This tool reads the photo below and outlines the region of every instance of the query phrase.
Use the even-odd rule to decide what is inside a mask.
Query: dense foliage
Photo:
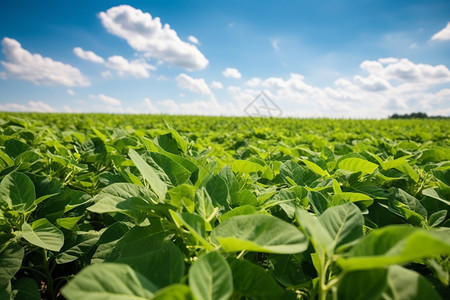
[[[449,146],[450,120],[316,120],[161,116],[26,114],[2,113],[0,121],[0,299],[7,299],[315,299],[448,299],[450,239],[448,208],[450,204],[450,151]]]

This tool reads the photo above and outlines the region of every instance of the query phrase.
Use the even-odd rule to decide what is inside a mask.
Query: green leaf
[[[130,226],[126,223],[120,222],[116,222],[108,227],[101,235],[98,241],[98,246],[93,255],[90,263],[99,263],[104,261],[111,253],[114,249],[114,247],[119,240],[124,234],[130,230]]]
[[[204,219],[197,215],[188,213],[180,213],[170,210],[170,213],[175,222],[178,226],[182,225],[186,227],[196,240],[200,242],[207,250],[212,250],[215,248],[206,240],[206,226],[210,226]]]
[[[31,278],[21,278],[21,279],[17,281],[13,287],[12,296],[13,294],[14,300],[39,300],[42,298],[41,297],[36,281]]]
[[[314,163],[308,160],[302,160],[302,162],[306,164],[313,172],[321,176],[329,176],[329,175],[328,171],[322,169],[321,167]]]
[[[10,242],[0,253],[0,287],[7,285],[10,280],[19,270],[22,264],[22,261],[24,257],[24,248],[13,242]]]
[[[450,235],[448,230],[426,230],[403,225],[392,225],[377,229],[372,231],[354,247],[347,258],[339,258],[338,263],[342,269],[346,271],[378,268],[394,264],[399,264],[409,262],[419,258],[434,257],[440,255],[450,254]]]
[[[244,215],[242,216],[235,216],[228,219],[216,227],[212,233],[212,239],[217,241],[226,252],[232,252],[245,250],[259,252],[288,254],[303,252],[308,247],[308,242],[303,234],[294,226],[278,218],[268,215]]]
[[[194,300],[194,298],[190,289],[187,285],[181,284],[173,284],[157,291],[152,299],[153,300]]]
[[[445,199],[445,196],[441,195],[438,189],[430,188],[423,190],[422,193],[424,195],[440,201],[443,203],[448,204],[446,205],[450,206],[450,201]]]
[[[16,172],[14,172],[5,176],[0,184],[0,203],[5,201],[9,209],[22,213],[33,207],[33,203],[36,197],[35,194],[35,188],[33,183],[29,177],[24,174]]]
[[[166,126],[168,127],[171,134],[174,139],[176,140],[179,147],[182,151],[182,152],[186,152],[187,150],[188,145],[187,143],[180,135],[169,123],[165,122]]]
[[[242,160],[234,160],[234,161],[231,166],[233,172],[238,173],[251,173],[261,171],[265,168],[261,165],[250,161]]]
[[[191,175],[190,171],[184,167],[184,166],[173,160],[168,156],[164,154],[156,152],[146,152],[152,159],[164,172],[168,177],[170,179],[170,183],[175,186],[185,183]]]
[[[22,224],[22,237],[30,243],[39,247],[53,251],[59,251],[64,243],[64,237],[63,233],[46,219],[40,219],[33,222],[31,226],[27,223]]]
[[[242,299],[246,298],[251,299],[272,300],[279,299],[283,299],[284,290],[280,286],[273,277],[268,274],[263,268],[246,260],[241,260],[230,258],[229,261],[233,277],[234,295],[235,299]]]
[[[147,164],[137,152],[133,149],[129,149],[129,155],[132,160],[144,178],[148,183],[153,190],[158,196],[160,200],[164,200],[167,190],[167,185],[160,178],[153,168]]]
[[[447,216],[448,211],[446,210],[441,210],[432,214],[429,218],[428,222],[431,227],[435,227],[442,223],[444,221]]]
[[[380,268],[369,270],[361,270],[348,273],[343,277],[338,286],[338,295],[339,299],[370,300],[386,299],[399,300],[417,300],[442,299],[427,280],[417,273],[397,265],[393,265],[388,268]]]
[[[335,193],[335,195],[333,195],[333,201],[338,202],[336,203],[345,202],[357,202],[362,204],[367,207],[368,206],[372,205],[374,201],[371,197],[365,194],[360,193],[348,192],[342,192],[338,193]]]
[[[132,267],[135,270],[139,272],[160,288],[164,287],[171,284],[180,282],[184,274],[184,258],[180,250],[172,243],[163,242],[158,245],[152,245],[149,250],[148,244],[142,244],[141,253],[137,254],[127,255],[122,254],[115,262],[125,263]]]
[[[347,158],[339,162],[338,166],[340,169],[347,170],[353,172],[361,172],[367,174],[371,174],[376,170],[378,166],[375,164],[366,160],[359,158]]]
[[[326,251],[330,257],[336,249],[349,243],[352,243],[363,236],[363,231],[364,219],[358,207],[352,203],[348,203],[346,204],[329,208],[319,217],[311,215],[306,211],[300,208],[297,208],[296,213],[296,218],[302,229],[308,237],[316,250],[321,256],[323,251]]]
[[[419,274],[415,272],[402,267],[394,265],[389,268],[388,277],[388,282],[389,290],[383,295],[385,299],[406,300],[415,300],[442,299],[430,283],[423,277]]]
[[[332,240],[333,249],[336,249],[344,245],[355,241],[363,236],[364,219],[358,207],[352,203],[348,203],[343,205],[332,207],[326,210],[319,218],[321,223],[331,236]]]
[[[158,288],[143,276],[134,270],[129,266],[125,264],[109,263],[103,263],[87,266],[82,270],[65,286],[61,290],[62,295],[69,300],[77,300],[81,299],[88,300],[108,299],[115,300],[138,300],[151,299]]]
[[[33,148],[27,144],[15,139],[10,139],[5,142],[5,152],[9,157],[14,158],[20,154],[27,151],[33,150]]]
[[[230,267],[227,262],[219,252],[214,251],[200,257],[191,267],[189,271],[189,286],[194,296],[199,300],[228,300],[233,291],[233,279]]]
[[[82,257],[87,255],[97,242],[100,236],[97,232],[80,232],[76,234],[76,237],[69,240],[67,239],[65,240],[65,244],[60,253],[55,256],[57,264],[62,264],[71,262],[76,260]]]

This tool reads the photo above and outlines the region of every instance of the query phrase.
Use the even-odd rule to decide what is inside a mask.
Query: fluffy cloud
[[[100,94],[96,95],[89,95],[90,98],[98,100],[107,105],[112,106],[119,106],[121,105],[121,101],[115,98],[107,96],[103,94]]]
[[[216,81],[212,81],[211,86],[210,84],[211,88],[218,89],[223,89],[223,86],[221,82]]]
[[[335,117],[359,117],[364,118],[385,117],[394,113],[409,113],[415,111],[424,111],[430,114],[439,114],[448,115],[450,111],[450,89],[446,88],[433,92],[429,91],[438,84],[450,84],[450,71],[443,65],[416,64],[406,59],[385,58],[375,61],[365,61],[360,64],[361,69],[366,75],[355,75],[352,79],[340,78],[336,80],[333,86],[325,87],[319,87],[308,84],[302,75],[293,73],[287,79],[278,77],[262,78],[254,78],[246,82],[247,90],[239,87],[228,87],[228,94],[239,103],[241,108],[252,101],[257,94],[262,90],[283,110],[285,116],[318,117],[322,116]]]
[[[80,58],[84,60],[90,61],[96,63],[104,63],[104,59],[93,52],[91,51],[86,51],[84,50],[80,47],[75,47],[73,50],[74,53]]]
[[[129,61],[121,56],[116,55],[108,58],[106,63],[106,67],[116,70],[118,74],[122,76],[129,75],[133,76],[137,78],[146,78],[150,75],[148,70],[155,70],[156,68],[142,60],[137,60]]]
[[[447,41],[450,40],[450,22],[448,22],[445,28],[444,28],[432,36],[431,40]]]
[[[193,101],[178,103],[171,99],[165,99],[167,100],[157,101],[158,105],[164,113],[172,114],[191,115],[205,115],[228,116],[242,114],[242,110],[241,110],[231,103],[221,104],[216,101],[212,99],[208,101]]]
[[[177,84],[180,88],[188,90],[194,93],[204,94],[207,95],[211,94],[211,91],[203,78],[193,78],[186,74],[182,73],[176,77],[176,80]]]
[[[14,77],[23,80],[29,81],[37,85],[60,85],[72,87],[73,86],[86,86],[90,85],[89,80],[83,76],[79,70],[71,65],[56,61],[50,58],[41,56],[40,54],[33,54],[23,48],[19,42],[13,39],[5,37],[2,41],[3,52],[5,55],[7,61],[0,61],[7,73],[7,76]]]
[[[24,104],[10,103],[0,104],[0,110],[3,111],[12,111],[33,112],[56,112],[56,110],[49,105],[41,101],[29,101],[27,104],[23,105]]]
[[[142,10],[136,9],[128,5],[120,5],[109,9],[105,12],[100,12],[99,16],[103,25],[109,33],[113,34],[126,40],[131,47],[137,51],[142,52],[147,56],[155,58],[166,62],[177,67],[183,68],[189,71],[204,69],[209,63],[203,54],[199,51],[197,47],[180,39],[175,31],[167,24],[162,25],[158,17],[153,18],[149,13],[144,13]]]
[[[234,68],[226,68],[222,73],[224,77],[229,78],[233,78],[240,79],[242,76],[238,69]]]
[[[189,41],[194,44],[199,44],[199,42],[197,38],[191,35],[188,37],[188,39]]]
[[[427,86],[435,84],[450,82],[450,72],[448,68],[443,65],[438,65],[434,66],[427,64],[416,64],[405,58],[401,59],[387,58],[389,59],[380,59],[377,61],[365,61],[359,66],[373,76],[377,76],[378,78],[390,81],[395,81],[399,83],[408,83],[419,84]]]
[[[145,98],[143,102],[142,103],[143,108],[146,113],[151,113],[155,114],[160,113],[159,109],[154,105],[153,104],[149,98]]]
[[[75,92],[73,90],[69,89],[68,88],[67,92],[69,95],[74,96],[75,94]]]

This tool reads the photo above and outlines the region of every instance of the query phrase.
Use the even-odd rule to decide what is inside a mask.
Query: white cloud
[[[44,57],[39,54],[33,54],[22,48],[20,43],[13,39],[5,37],[2,41],[3,52],[5,55],[7,61],[1,61],[1,63],[7,71],[7,75],[19,79],[29,81],[37,85],[51,85],[76,86],[86,86],[90,85],[89,80],[76,68],[68,64],[65,64],[47,57]]]
[[[142,60],[137,60],[129,61],[121,56],[116,55],[108,58],[106,63],[106,67],[117,71],[117,73],[121,76],[129,75],[133,76],[137,78],[148,78],[150,75],[148,70],[155,70],[156,68]]]
[[[391,87],[388,81],[385,80],[375,75],[371,74],[370,76],[366,77],[365,78],[358,75],[357,74],[354,78],[354,82],[361,88],[368,91],[372,91],[375,92],[389,89]]]
[[[84,60],[85,60],[96,63],[104,63],[104,59],[93,52],[91,51],[86,51],[84,50],[80,47],[75,47],[73,50],[74,53],[80,58]]]
[[[111,72],[112,71],[107,70],[102,72],[101,71],[101,76],[104,78],[109,78],[113,76]]]
[[[144,111],[147,113],[151,113],[155,114],[160,113],[159,109],[154,105],[152,103],[150,99],[146,97],[142,103],[143,108],[144,106]]]
[[[193,78],[186,74],[182,73],[176,77],[176,81],[178,86],[183,89],[186,89],[194,93],[204,94],[207,95],[211,94],[211,91],[203,78]]]
[[[233,78],[240,79],[242,76],[238,69],[234,68],[226,68],[222,73],[224,77],[229,78]]]
[[[302,75],[293,73],[287,78],[273,77],[265,78],[253,78],[245,83],[246,89],[235,86],[228,87],[228,92],[232,99],[238,102],[241,108],[251,102],[262,89],[284,112],[284,116],[316,117],[325,116],[329,117],[374,118],[386,117],[394,113],[409,113],[415,111],[423,111],[432,114],[450,115],[450,72],[444,65],[433,65],[414,63],[407,59],[385,58],[374,61],[365,61],[360,64],[361,69],[367,75],[357,74],[352,79],[340,78],[335,81],[333,86],[319,87],[308,84]],[[447,84],[447,88],[436,90],[437,84]]]
[[[271,44],[275,51],[279,51],[279,40],[275,39],[273,39],[269,42],[271,42]]]
[[[107,105],[112,106],[119,106],[121,105],[121,101],[115,98],[107,96],[103,94],[100,94],[96,95],[89,95],[90,98],[98,100]]]
[[[190,35],[188,38],[189,41],[194,44],[199,44],[199,43],[198,39],[194,36]]]
[[[448,22],[445,28],[444,28],[432,36],[431,40],[448,41],[450,40],[450,22]]]
[[[74,96],[75,94],[75,93],[72,89],[68,89],[67,92],[69,95]]]
[[[220,82],[216,81],[212,81],[211,85],[210,86],[211,88],[218,89],[223,89],[223,84]]]
[[[24,104],[10,103],[0,104],[0,110],[3,111],[12,111],[33,112],[56,112],[56,110],[49,105],[41,101],[30,101],[26,104]]]
[[[126,40],[131,47],[137,51],[144,53],[146,56],[162,60],[174,66],[183,68],[189,71],[204,69],[209,63],[203,54],[199,51],[197,47],[180,39],[175,30],[171,29],[169,24],[161,24],[160,18],[156,17],[154,18],[149,14],[128,5],[121,5],[110,8],[105,12],[98,13],[102,23],[108,32]]]
[[[158,101],[158,105],[164,113],[172,114],[191,115],[205,115],[228,116],[240,114],[242,115],[242,110],[238,109],[236,106],[231,103],[221,104],[214,100],[204,101],[194,101],[178,103],[171,99],[167,99],[160,101]]]

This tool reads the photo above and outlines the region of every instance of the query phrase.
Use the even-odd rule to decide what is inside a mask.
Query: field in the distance
[[[85,114],[24,114],[0,113],[0,299],[13,299],[316,299],[448,299],[450,239],[449,221],[450,189],[450,120],[349,120],[250,118]]]

